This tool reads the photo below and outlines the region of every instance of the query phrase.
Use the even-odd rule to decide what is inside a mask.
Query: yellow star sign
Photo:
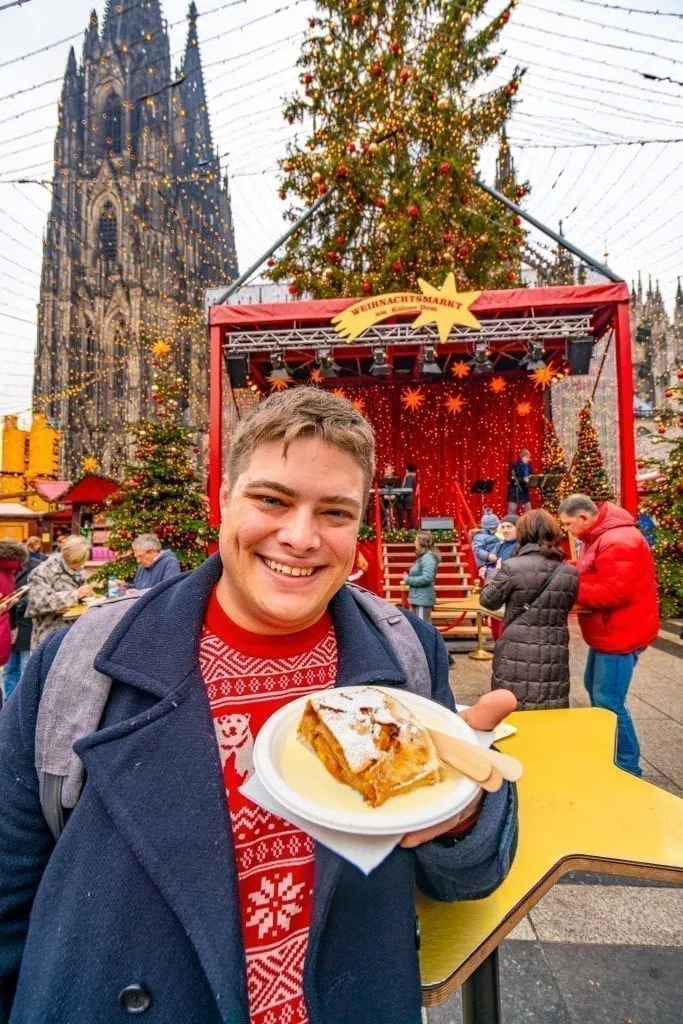
[[[332,319],[332,323],[339,335],[347,342],[352,342],[369,328],[390,317],[405,316],[417,311],[418,315],[411,326],[415,328],[434,322],[437,326],[440,340],[445,343],[452,327],[456,324],[472,328],[479,329],[481,325],[469,308],[480,295],[482,291],[457,292],[454,273],[450,272],[440,289],[418,278],[420,293],[408,292],[399,292],[364,298],[350,305]]]
[[[443,344],[447,341],[451,328],[456,324],[478,329],[482,326],[469,308],[480,295],[481,291],[457,293],[455,276],[452,271],[447,276],[441,288],[437,288],[422,279],[417,280],[423,296],[435,301],[422,310],[412,325],[414,329],[432,322],[436,324],[440,339]]]
[[[518,732],[501,742],[501,749],[523,761],[525,773],[519,783],[519,844],[510,872],[498,889],[485,899],[446,904],[419,897],[418,908],[421,924],[421,967],[424,1005],[443,1003],[542,897],[561,876],[572,870],[594,871],[677,883],[683,882],[683,800],[623,770],[614,764],[616,716],[600,708],[575,708],[563,710],[516,712],[506,719]]]

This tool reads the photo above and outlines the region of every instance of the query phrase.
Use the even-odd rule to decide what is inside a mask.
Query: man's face
[[[133,551],[134,556],[138,564],[148,568],[152,565],[159,552],[153,549],[146,549],[134,548]]]
[[[508,522],[503,522],[500,527],[503,538],[506,541],[516,540],[516,525]]]
[[[395,474],[394,466],[392,464],[388,464],[385,466],[384,475],[386,477],[393,477]]]
[[[592,515],[587,512],[580,512],[575,515],[560,514],[559,519],[563,526],[576,537],[579,538],[591,528],[597,519],[597,515]]]
[[[530,455],[523,455],[522,454],[521,459],[527,465],[530,461]]]
[[[225,481],[221,490],[222,519],[218,544],[224,569],[217,591],[220,604],[228,616],[240,627],[260,634],[289,634],[315,624],[352,569],[363,500],[363,472],[351,455],[315,438],[299,438],[290,445],[285,458],[281,441],[264,443],[256,449],[247,468],[233,481]]]

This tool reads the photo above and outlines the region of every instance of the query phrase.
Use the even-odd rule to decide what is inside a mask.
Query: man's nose
[[[288,514],[278,533],[278,540],[299,554],[316,549],[320,546],[320,539],[314,511],[304,505],[290,509]]]

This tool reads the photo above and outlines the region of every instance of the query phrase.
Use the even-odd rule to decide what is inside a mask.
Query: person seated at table
[[[567,621],[578,590],[578,573],[575,567],[563,561],[562,531],[557,521],[546,510],[535,510],[522,516],[517,525],[518,554],[504,561],[482,591],[479,598],[482,607],[493,611],[506,606],[502,636],[496,642],[492,670],[492,689],[506,688],[516,696],[520,710],[567,708],[569,704],[569,635]]]
[[[173,576],[180,574],[181,570],[180,565],[175,555],[169,550],[162,549],[161,542],[155,534],[150,533],[138,535],[132,543],[133,554],[139,565],[132,582],[133,589],[139,590],[148,589]]]
[[[417,485],[417,466],[413,463],[406,464],[406,471],[400,485],[402,489],[409,489],[410,493],[402,494],[398,496],[396,507],[399,524],[402,528],[412,529],[414,525],[413,517],[415,498],[415,493]]]
[[[91,545],[85,537],[73,535],[66,538],[60,551],[53,554],[35,568],[28,581],[29,588],[26,615],[32,619],[31,651],[35,650],[45,638],[65,625],[62,616],[67,609],[82,599],[93,594],[93,587],[87,583],[82,569],[89,556]]]

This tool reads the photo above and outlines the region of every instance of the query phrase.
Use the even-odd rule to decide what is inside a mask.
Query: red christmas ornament
[[[413,202],[407,209],[407,213],[411,218],[415,218],[419,217],[420,211],[419,206]]]
[[[677,377],[679,380],[683,380],[683,368],[680,368],[677,373]]]
[[[373,64],[370,69],[370,74],[374,77],[380,77],[383,72],[382,66],[379,64]]]
[[[450,233],[445,233],[442,235],[442,239],[445,244],[449,244],[453,242],[454,240],[454,236]]]
[[[309,72],[304,75],[304,84],[308,85],[312,83],[313,79],[313,75]]]
[[[396,273],[400,272],[402,269],[402,265],[401,261],[397,259],[392,262],[391,267],[392,271]]]
[[[370,283],[364,280],[361,284],[361,290],[366,294],[370,293],[372,289],[372,287]]]
[[[343,178],[348,176],[348,168],[344,165],[340,165],[337,169],[337,176]]]
[[[451,163],[448,161],[442,161],[439,166],[439,170],[441,174],[446,175],[451,173],[452,167]]]
[[[457,254],[459,258],[464,259],[469,255],[469,249],[465,246],[461,246],[458,250]]]
[[[386,206],[386,201],[383,197],[379,196],[375,201],[375,207],[382,209]]]
[[[285,190],[280,190],[278,194],[279,194],[279,199],[283,201],[287,199],[287,194]]]
[[[299,290],[297,285],[293,283],[294,284],[290,284],[288,288],[288,292],[292,295],[294,295],[298,294],[298,290]]]
[[[411,75],[411,71],[406,68],[401,70],[399,77],[401,82],[405,83],[410,79]]]
[[[351,21],[352,25],[355,27],[359,26],[362,22],[362,14],[356,13],[352,16]]]
[[[501,21],[505,24],[509,21],[509,17],[510,17],[509,11],[504,11],[501,15]]]
[[[395,41],[393,41],[390,45],[390,47],[391,53],[395,55],[399,53],[400,49],[400,48],[399,44]]]
[[[276,261],[272,257],[270,258],[269,258],[267,262],[267,266],[271,267],[275,265]]]
[[[348,153],[351,154],[355,153],[356,149],[356,145],[352,140],[347,146],[346,148]]]
[[[345,236],[340,234],[336,237],[336,241],[339,246],[343,246],[345,243]]]
[[[521,218],[518,216],[514,216],[512,222],[515,227],[516,227],[520,226],[521,222]]]
[[[467,205],[468,201],[468,197],[465,193],[461,194],[459,198],[462,205]]]
[[[514,271],[508,271],[506,275],[506,279],[509,281],[513,281],[516,279],[516,275]]]
[[[317,19],[312,17],[308,19],[308,23],[310,28],[315,28],[317,24]]]
[[[327,191],[327,187],[324,183],[320,183],[317,188],[318,194],[320,195],[324,195]]]

